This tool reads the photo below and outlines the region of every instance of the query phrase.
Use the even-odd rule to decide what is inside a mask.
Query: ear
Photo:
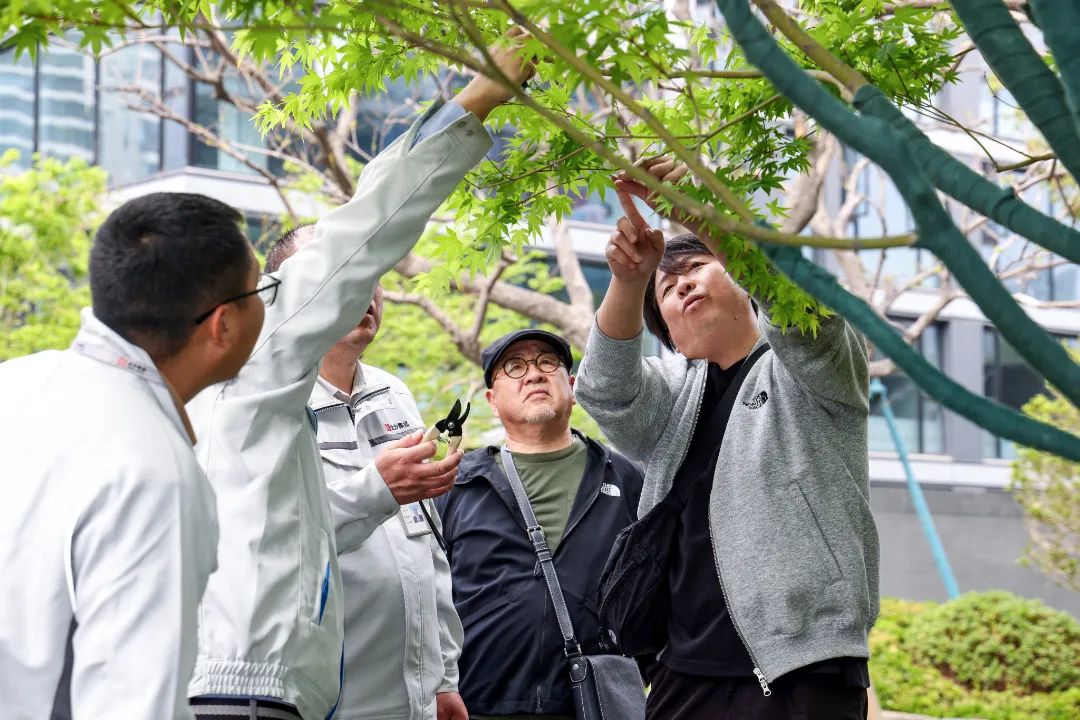
[[[568,374],[568,380],[571,391],[570,398],[571,402],[571,406],[576,405],[576,399],[573,392],[575,385],[576,378],[573,374]]]
[[[237,320],[232,303],[226,303],[218,306],[204,322],[210,341],[215,347],[223,349],[228,347],[232,342]]]
[[[493,414],[496,418],[500,417],[495,401],[495,392],[490,388],[485,391],[485,398]]]

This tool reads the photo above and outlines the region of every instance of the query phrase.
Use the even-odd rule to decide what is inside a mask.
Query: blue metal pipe
[[[958,597],[960,593],[958,585],[920,486],[916,480],[909,462],[907,450],[898,430],[886,387],[878,378],[874,378],[869,385],[871,400],[876,396],[880,399],[882,410],[894,444],[905,473],[907,485],[915,510],[930,547],[933,558],[950,600]]]

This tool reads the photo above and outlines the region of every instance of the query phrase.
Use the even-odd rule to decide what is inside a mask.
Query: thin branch
[[[584,347],[591,325],[591,314],[583,318],[579,317],[571,306],[550,295],[525,288],[497,279],[490,287],[490,301],[503,308],[521,313],[538,321],[552,324],[564,331],[566,339],[578,347]],[[431,271],[433,262],[412,252],[394,268],[402,277],[411,278]],[[482,276],[475,277],[463,276],[453,281],[454,287],[461,292],[478,295],[488,281]]]
[[[748,119],[775,102],[782,98],[781,94],[777,93],[762,101],[740,114],[726,121],[705,136],[694,149],[699,149],[708,142],[725,130],[738,124]]]
[[[478,345],[480,335],[483,329],[491,299],[492,290],[505,270],[511,266],[512,262],[504,256],[500,260],[490,277],[480,285],[474,323],[469,335],[471,342]]]
[[[384,299],[393,303],[414,305],[424,310],[432,319],[436,321],[451,338],[456,346],[463,355],[475,363],[481,363],[478,345],[469,346],[465,332],[455,323],[453,319],[433,302],[429,297],[416,293],[410,293],[393,290],[384,290]]]
[[[910,326],[903,333],[904,338],[910,345],[917,340],[927,328],[933,324],[944,310],[955,300],[963,296],[963,292],[956,290],[947,290],[941,292],[936,302],[929,308]]]
[[[696,69],[672,72],[670,76],[674,78],[691,78],[695,77],[713,79],[766,79],[764,75],[760,70],[752,69],[724,70],[715,70]],[[851,97],[846,88],[832,75],[822,70],[806,69],[807,74],[821,81],[830,83],[840,91],[845,100],[850,101]]]
[[[853,95],[860,88],[870,83],[861,73],[838,59],[830,52],[807,35],[793,18],[773,0],[752,0],[774,26],[798,47],[802,53],[812,60],[822,69],[841,83]]]
[[[1051,152],[1039,155],[1030,157],[1022,161],[1007,165],[998,165],[995,161],[995,171],[1001,173],[1025,168],[1039,162],[1056,159],[1056,154]]]

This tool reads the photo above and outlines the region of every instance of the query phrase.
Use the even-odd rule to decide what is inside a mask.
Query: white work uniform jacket
[[[322,720],[333,713],[339,694],[343,652],[343,597],[327,489],[307,406],[323,355],[363,317],[378,279],[408,253],[423,231],[431,215],[489,148],[492,140],[475,116],[468,114],[413,146],[421,121],[364,168],[353,200],[325,215],[315,226],[315,239],[286,260],[276,274],[282,282],[250,359],[235,380],[206,390],[188,405],[200,444],[195,448],[217,496],[221,532],[217,572],[211,577],[200,609],[199,654],[190,689],[191,695],[263,696],[292,703],[305,720]],[[353,504],[351,488],[343,488],[338,503]],[[352,511],[360,517],[367,509],[356,505]]]
[[[331,499],[339,549],[338,556],[345,598],[345,678],[337,716],[340,720],[436,720],[435,694],[457,691],[457,662],[464,635],[453,602],[449,566],[417,503],[399,506],[375,466],[375,458],[388,444],[425,428],[412,395],[402,381],[375,367],[358,364],[351,394],[346,394],[319,377],[309,403],[318,420],[318,443]],[[354,502],[342,506],[332,501],[347,487]],[[426,505],[433,522],[440,522],[430,501]],[[352,511],[357,504],[367,511],[359,518]]]
[[[123,339],[84,309],[81,329],[71,350],[40,353],[0,364],[0,716],[7,720],[36,720],[69,714],[74,720],[191,718],[186,691],[196,654],[197,605],[215,564],[217,532],[213,494],[195,457],[183,406],[158,373],[147,352]]]

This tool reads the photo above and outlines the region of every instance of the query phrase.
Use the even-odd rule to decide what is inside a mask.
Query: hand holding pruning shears
[[[463,425],[469,415],[471,408],[471,403],[467,403],[463,415],[461,411],[461,405],[460,400],[456,400],[449,414],[444,418],[435,423],[426,433],[423,439],[427,441],[435,441],[438,445],[438,449],[435,455],[435,459],[441,459],[449,453],[453,453],[459,448],[463,435]]]
[[[400,505],[433,498],[448,492],[453,486],[462,454],[458,451],[447,453],[445,443],[441,443],[441,456],[436,459],[440,452],[440,443],[425,440],[419,431],[387,445],[386,449],[376,457],[375,466],[396,501]]]

